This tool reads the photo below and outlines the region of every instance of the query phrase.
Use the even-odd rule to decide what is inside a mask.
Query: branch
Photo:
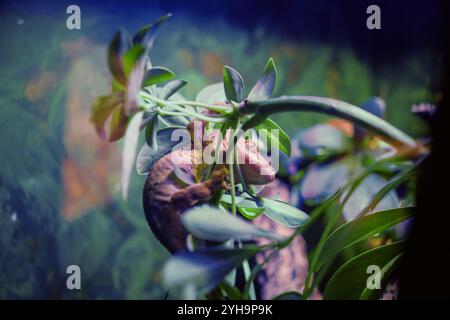
[[[410,147],[416,147],[417,145],[413,138],[401,131],[384,120],[358,107],[345,102],[329,98],[310,96],[282,96],[278,98],[274,98],[263,101],[244,101],[240,109],[240,114],[255,114],[254,122],[262,122],[268,116],[275,113],[291,111],[308,111],[332,115],[340,118],[345,119],[372,131],[389,140]]]

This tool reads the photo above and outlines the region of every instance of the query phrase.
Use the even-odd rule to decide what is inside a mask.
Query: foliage
[[[28,298],[147,299],[164,298],[166,291],[161,285],[160,273],[163,263],[169,256],[149,231],[142,214],[141,196],[143,180],[135,174],[130,181],[128,202],[122,202],[116,188],[117,172],[108,171],[108,188],[112,198],[94,204],[78,219],[66,221],[62,214],[62,203],[65,192],[62,179],[64,159],[68,156],[85,161],[86,155],[66,143],[66,136],[85,127],[85,119],[72,128],[68,123],[73,102],[85,95],[90,100],[92,93],[106,95],[110,80],[106,73],[105,39],[109,39],[120,21],[130,28],[145,23],[153,12],[133,7],[133,19],[129,19],[130,11],[112,13],[93,7],[95,15],[84,16],[82,31],[70,32],[60,27],[60,16],[29,11],[19,14],[26,23],[17,25],[17,12],[4,12],[1,21],[0,39],[6,44],[0,54],[2,62],[0,124],[1,171],[0,176],[0,298]],[[319,43],[298,42],[279,37],[271,31],[258,28],[253,35],[218,21],[207,21],[212,28],[204,28],[186,16],[179,15],[165,27],[165,36],[151,52],[154,62],[167,66],[188,81],[190,85],[182,87],[187,81],[177,79],[167,83],[167,88],[174,87],[176,92],[171,98],[176,100],[180,91],[191,100],[206,85],[220,80],[222,66],[215,72],[207,62],[209,57],[216,57],[213,67],[224,61],[239,68],[246,83],[256,83],[261,69],[270,55],[277,60],[277,84],[273,95],[298,94],[328,96],[360,104],[371,94],[381,95],[391,107],[387,109],[387,119],[406,132],[419,136],[425,136],[428,130],[421,121],[408,113],[410,104],[429,98],[428,85],[429,58],[426,52],[401,58],[402,64],[384,65],[373,71],[350,50],[325,46]],[[59,256],[64,247],[79,258],[77,264],[89,266],[97,254],[88,241],[95,242],[94,247],[103,247],[103,261],[93,264],[98,267],[87,283],[83,282],[82,294],[67,290],[64,285],[67,276],[64,267],[74,262],[69,253]],[[294,140],[295,131],[328,119],[319,113],[278,113],[270,117]],[[39,75],[57,73],[56,85],[48,90],[40,89],[40,100],[29,100],[27,87],[39,84]],[[95,74],[92,90],[74,94],[72,88],[78,85],[71,75],[80,68],[80,61],[92,69],[84,70],[83,83]],[[237,212],[250,219],[255,219],[263,213],[255,201],[237,203]],[[318,219],[309,219],[314,227],[325,221],[328,211]],[[222,284],[221,288],[235,297],[240,297],[232,287]],[[89,138],[89,154],[97,154],[97,145]],[[186,125],[187,121],[169,117],[171,125]],[[302,201],[298,205],[303,212],[315,212]],[[158,130],[158,147],[168,140],[159,136],[168,132]],[[348,248],[335,258],[338,263],[348,254]],[[170,291],[169,298],[179,297],[177,291]],[[224,96],[224,90],[215,90],[217,96]],[[160,95],[167,100],[170,89]],[[115,112],[115,119],[121,120],[121,112]],[[215,98],[205,103],[224,100]],[[291,152],[296,153],[295,142]],[[314,240],[308,246],[314,248]],[[109,134],[109,125],[104,130]]]
[[[169,15],[137,32],[132,41],[124,31],[118,32],[111,43],[109,51],[109,62],[115,85],[113,96],[99,98],[93,105],[92,122],[101,129],[107,118],[119,109],[122,116],[111,121],[113,127],[120,128],[120,134],[113,138],[124,137],[122,171],[122,196],[126,198],[132,165],[135,159],[140,130],[145,131],[146,141],[137,155],[137,167],[140,174],[151,172],[153,164],[172,151],[174,146],[168,139],[170,130],[186,127],[185,121],[196,119],[206,123],[205,131],[216,129],[232,132],[224,141],[226,145],[229,187],[207,206],[196,206],[184,212],[181,221],[193,239],[211,241],[209,245],[193,241],[187,250],[176,253],[167,263],[163,271],[163,282],[169,290],[179,289],[189,297],[197,297],[211,292],[220,287],[222,297],[254,298],[250,290],[256,275],[263,265],[257,264],[246,276],[246,288],[237,288],[227,275],[239,268],[248,269],[247,260],[259,252],[274,252],[287,246],[319,219],[325,218],[325,228],[313,253],[304,291],[301,296],[292,291],[276,298],[308,298],[316,284],[312,279],[313,272],[325,272],[340,252],[370,238],[389,231],[393,227],[411,217],[411,208],[406,208],[398,199],[394,189],[411,177],[415,162],[420,161],[426,153],[415,140],[383,119],[385,105],[381,99],[375,98],[359,107],[335,99],[311,96],[286,96],[271,98],[276,83],[277,73],[274,61],[270,58],[258,79],[247,95],[243,77],[233,68],[225,66],[223,70],[223,82],[205,87],[197,96],[195,101],[186,100],[176,92],[187,83],[181,80],[173,80],[174,73],[167,68],[153,67],[147,54],[153,45],[156,30]],[[299,166],[290,182],[298,185],[301,201],[309,201],[308,207],[315,207],[310,217],[302,210],[280,200],[261,197],[255,190],[237,159],[240,139],[239,128],[244,130],[244,141],[250,141],[247,131],[257,130],[257,141],[271,142],[260,147],[273,154],[281,152],[290,157],[293,144],[296,149],[290,160]],[[374,295],[364,291],[363,281],[366,262],[378,263],[386,269],[383,274],[384,280],[395,264],[390,262],[402,251],[394,244],[361,252],[336,270],[325,288],[325,298],[366,298]],[[352,134],[324,124],[301,133],[292,144],[289,137],[270,117],[273,113],[307,111],[334,116],[351,122]],[[262,214],[292,229],[291,235],[285,238],[236,217],[238,213],[246,220],[255,220]],[[217,161],[221,143],[217,143],[216,161],[207,165],[206,175],[196,177],[206,182]],[[244,241],[260,237],[270,239],[265,245],[254,245]],[[361,277],[356,284],[347,285],[356,269]],[[391,176],[399,174],[389,183],[383,176]],[[342,217],[349,222],[341,225]],[[187,185],[192,183],[179,177]],[[100,129],[100,136],[105,136]]]

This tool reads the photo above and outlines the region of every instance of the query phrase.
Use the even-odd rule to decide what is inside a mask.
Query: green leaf
[[[249,129],[257,127],[259,125],[265,121],[268,117],[268,115],[264,114],[259,114],[257,113],[245,122],[242,128],[242,129],[244,132],[248,130]]]
[[[123,93],[116,93],[114,94],[100,97],[94,100],[92,107],[91,116],[91,121],[95,126],[97,133],[102,139],[107,140],[107,134],[104,127],[105,123],[108,118],[118,106],[122,103],[123,99]]]
[[[138,105],[140,100],[140,96],[139,96],[144,75],[145,60],[141,59],[138,59],[135,66],[132,68],[127,81],[125,93],[125,104],[124,102],[125,112],[127,115],[138,110]]]
[[[113,77],[112,80],[112,92],[115,93],[122,91],[125,91],[125,86],[120,83]]]
[[[248,296],[251,300],[256,300],[256,292],[254,282],[252,278],[252,270],[249,263],[247,259],[242,262],[242,267],[244,274],[244,278],[246,283],[248,282],[250,285],[243,289],[247,289],[244,293],[244,295]]]
[[[165,84],[163,88],[160,89],[160,98],[164,100],[166,100],[169,98],[187,84],[187,81],[183,80],[176,79],[171,81],[170,81],[166,84]]]
[[[236,288],[236,287],[224,282],[224,283],[221,284],[220,287],[225,293],[227,297],[231,300],[244,300],[244,295],[240,292],[238,288]]]
[[[204,88],[197,94],[196,98],[196,102],[209,103],[213,104],[216,103],[222,103],[226,101],[225,93],[224,90],[224,86],[222,82],[218,83],[216,83],[208,86]]]
[[[145,131],[145,139],[147,144],[152,148],[156,149],[157,147],[157,141],[158,121],[157,119],[158,115],[156,114],[152,114],[145,120],[149,119]]]
[[[365,240],[398,224],[403,221],[412,217],[414,208],[410,207],[404,208],[397,208],[378,212],[365,216],[342,225],[329,235],[325,242],[323,247],[320,253],[316,264],[317,270],[328,261],[332,260],[337,254],[346,248],[361,241]]]
[[[251,199],[249,195],[244,193],[240,196],[235,196],[235,203],[237,204],[237,208],[242,215],[249,220],[253,220],[263,213],[265,209],[264,207],[258,205],[255,200]],[[228,205],[232,204],[231,196],[227,194],[222,194],[221,201]]]
[[[145,87],[161,83],[170,80],[175,77],[175,74],[170,70],[164,67],[152,67],[152,68],[148,70],[145,74],[142,86]]]
[[[108,53],[108,59],[109,67],[113,76],[120,84],[125,85],[126,83],[126,78],[125,71],[123,63],[123,59],[124,54],[128,51],[131,46],[131,40],[128,34],[123,30],[119,30],[115,35],[112,40],[109,46]]]
[[[284,202],[272,199],[262,198],[265,209],[264,214],[273,220],[288,227],[298,227],[304,224],[310,218],[307,214],[299,209],[288,204]]]
[[[156,37],[156,33],[161,24],[171,17],[173,15],[170,13],[167,14],[157,19],[154,23],[147,25],[143,27],[134,35],[133,39],[133,43],[142,45],[147,53],[151,48],[153,45],[154,41]]]
[[[225,94],[228,101],[240,102],[244,100],[245,96],[245,92],[244,83],[241,75],[234,69],[230,67],[225,66],[223,70],[223,81]]]
[[[251,90],[248,96],[248,101],[259,101],[268,99],[271,95],[275,86],[276,80],[276,70],[274,62],[272,58],[270,58],[267,63],[260,77],[255,85]]]
[[[260,237],[268,238],[274,240],[281,240],[282,238],[278,235],[272,232],[261,229],[235,216],[225,213],[219,209],[211,206],[204,205],[192,208],[186,211],[182,216],[182,222],[185,228],[193,235],[201,239],[220,242],[223,242],[232,238],[236,240],[248,240]]]
[[[361,294],[359,298],[361,300],[374,300],[379,298],[383,292],[384,289],[388,283],[389,277],[391,273],[398,267],[401,260],[400,258],[401,258],[403,254],[400,254],[396,256],[390,261],[380,270],[381,275],[381,289],[369,289],[366,285],[366,287]]]
[[[380,175],[376,174],[371,174],[364,179],[351,194],[344,205],[343,210],[343,217],[348,222],[360,216],[365,208],[369,205],[374,197],[388,182]],[[377,204],[373,210],[378,211],[395,208],[399,206],[399,201],[395,190],[390,190]],[[345,193],[341,196],[341,201],[346,198],[347,194]]]
[[[373,197],[371,201],[365,208],[363,211],[363,214],[371,211],[375,209],[380,202],[393,190],[406,181],[413,178],[417,176],[418,172],[413,170],[417,167],[414,166],[400,173],[396,176],[387,182]]]
[[[143,144],[138,153],[136,163],[136,169],[139,175],[146,175],[151,169],[156,161],[157,161],[172,151],[175,147],[181,143],[177,140],[173,141],[171,137],[174,130],[175,129],[169,128],[163,130],[159,130],[157,134],[158,145],[156,149],[151,148],[147,143]],[[186,130],[186,137],[184,137],[185,141],[190,141],[188,138],[188,133]]]
[[[291,142],[289,137],[274,121],[269,118],[267,118],[260,124],[253,128],[257,130],[258,134],[263,136],[266,140],[269,151],[270,149],[271,151],[272,143],[280,150],[288,156],[292,155],[291,154]]]
[[[232,200],[231,195],[227,194],[224,193],[221,198],[221,201],[226,202],[224,203],[231,204],[232,202]],[[242,196],[235,196],[235,203],[238,204],[246,199],[246,197]],[[257,208],[256,204],[255,205]],[[250,199],[249,201],[251,201]],[[252,206],[253,208],[253,205]]]
[[[336,300],[337,299],[345,299],[354,300],[359,299],[361,295],[367,287],[367,281],[370,275],[367,272],[368,267],[374,265],[378,266],[381,270],[385,266],[395,257],[402,253],[404,245],[404,241],[401,241],[375,248],[367,251],[351,259],[340,267],[334,274],[329,281],[324,292],[324,299]]]
[[[132,168],[134,164],[134,161],[136,154],[137,145],[139,137],[140,127],[144,112],[140,111],[133,116],[127,128],[125,133],[123,149],[122,154],[122,162],[121,183],[122,195],[123,199],[127,199],[127,194]]]
[[[251,257],[261,250],[257,247],[249,246],[241,249],[220,249],[206,248],[191,252],[184,251],[177,254],[170,259],[165,265],[162,271],[162,276],[163,284],[167,289],[186,288],[190,288],[200,292],[206,292],[215,288],[223,279],[227,274],[242,263],[242,261]]]
[[[299,292],[295,291],[289,291],[280,294],[272,298],[272,300],[305,300],[303,296]]]
[[[189,123],[189,118],[185,116],[164,116],[164,118],[170,125],[171,126],[175,126],[182,127],[186,128]],[[163,116],[159,116],[160,118]]]
[[[240,213],[246,218],[250,220],[253,220],[259,216],[263,213],[265,209],[263,208],[255,207],[257,208],[249,207],[245,207],[238,205],[237,204],[237,208]]]
[[[126,131],[128,120],[129,122],[129,116],[125,115],[124,107],[123,106],[119,106],[119,107],[115,109],[112,115],[110,125],[110,132],[108,141],[113,142],[118,140],[123,137]]]
[[[130,75],[133,69],[137,64],[141,57],[143,57],[145,52],[144,48],[140,45],[135,45],[124,54],[123,59],[123,63],[125,75],[127,79]]]

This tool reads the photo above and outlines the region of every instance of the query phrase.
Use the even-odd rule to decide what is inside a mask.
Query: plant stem
[[[215,150],[215,155],[214,153],[215,158],[213,163],[212,164],[208,166],[208,169],[205,180],[209,179],[215,166],[215,165],[218,161],[220,154],[220,149],[222,142],[223,135],[226,128],[226,123],[222,123],[220,127],[220,133],[217,138],[217,144]]]
[[[249,290],[251,285],[256,278],[256,277],[261,270],[264,266],[264,265],[268,263],[272,257],[277,251],[277,250],[273,249],[268,255],[264,257],[264,261],[260,264],[258,264],[255,266],[253,268],[249,278],[246,281],[244,289],[244,294],[246,294]]]
[[[236,203],[235,196],[236,198],[235,190],[234,173],[233,166],[233,162],[231,162],[228,164],[229,170],[230,189],[231,198],[232,202],[231,206],[233,215],[236,215]]]
[[[236,146],[235,143],[236,130],[239,125],[239,121],[237,118],[236,121],[231,127],[230,136],[228,137],[229,141],[228,142],[227,151],[226,155],[227,155],[226,161],[228,164],[229,175],[230,185],[230,193],[232,201],[232,214],[236,216],[236,201],[234,173],[234,162]]]
[[[158,109],[157,112],[158,115],[176,116],[186,116],[186,114],[182,112],[174,111],[170,111]]]
[[[164,100],[156,97],[145,92],[140,91],[141,96],[161,106],[180,106],[184,105],[193,106],[204,108],[213,111],[221,113],[229,113],[233,110],[225,106],[221,106],[208,104],[192,101],[182,100],[184,101],[176,101]]]
[[[157,126],[158,120],[158,116],[155,116],[153,119],[153,127],[151,141],[152,145],[152,149],[157,150],[158,148],[158,141],[157,136],[158,130]]]
[[[345,102],[329,98],[310,96],[282,96],[282,97],[270,99],[263,101],[252,101],[244,103],[239,110],[241,114],[254,114],[260,117],[260,121],[264,121],[264,115],[268,115],[281,112],[296,111],[306,111],[315,112],[332,115],[344,119],[351,121],[382,136],[388,140],[411,147],[415,147],[416,143],[413,138],[401,131],[384,120],[358,107]]]
[[[225,118],[219,117],[208,116],[201,113],[196,112],[185,108],[178,105],[173,104],[169,104],[170,107],[181,112],[183,112],[193,117],[210,122],[219,123],[224,122]]]
[[[172,123],[171,125],[166,119],[165,121],[165,118],[158,115],[158,120],[168,127],[172,127]]]
[[[236,170],[238,174],[240,182],[241,182],[243,190],[249,194],[250,195],[252,195],[252,192],[249,187],[245,181],[242,171],[238,162],[238,159],[237,152],[235,152],[235,156]]]
[[[184,105],[198,107],[203,108],[220,113],[230,113],[234,110],[233,109],[225,106],[214,105],[202,103],[200,102],[188,101],[182,100],[184,101],[173,101],[177,104],[180,105]]]

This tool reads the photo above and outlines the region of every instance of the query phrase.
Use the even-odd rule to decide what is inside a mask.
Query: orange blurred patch
[[[46,71],[42,71],[37,77],[31,79],[27,84],[25,88],[25,95],[30,102],[36,102],[42,98],[48,91],[56,87],[57,81],[57,76],[55,72]]]
[[[378,247],[380,246],[389,244],[393,242],[391,238],[379,237],[375,237],[377,238],[372,238],[368,240],[369,246],[373,248]]]
[[[211,53],[206,53],[202,55],[201,64],[202,71],[206,76],[210,77],[214,77],[222,75],[223,69],[223,67],[226,63],[224,58],[220,55],[219,54],[210,52]]]
[[[118,180],[117,174],[120,170],[120,152],[116,145],[102,141],[97,135],[90,121],[91,103],[99,93],[110,91],[110,85],[107,73],[106,66],[102,63],[104,48],[97,47],[94,53],[70,61],[70,66],[68,78],[69,83],[66,104],[66,115],[64,141],[67,157],[62,165],[63,183],[63,200],[62,213],[64,218],[71,219],[78,217],[92,208],[104,206],[112,198],[110,181],[112,172],[114,182]],[[72,48],[80,48],[81,44],[77,41]],[[72,47],[67,43],[65,49]]]
[[[89,183],[89,177],[86,177],[86,173],[84,172],[83,168],[79,167],[75,161],[71,159],[66,159],[63,163],[62,167],[63,175],[63,187],[64,195],[62,212],[64,217],[67,219],[72,219],[77,217],[100,202],[99,196],[91,187]]]
[[[345,134],[348,136],[353,136],[354,132],[354,128],[353,124],[349,121],[342,119],[335,118],[328,121],[326,123],[340,130]]]
[[[75,41],[66,41],[61,43],[60,46],[62,53],[62,55],[70,60],[74,60],[81,57],[85,54],[90,50],[91,50],[93,46],[89,39],[83,37]]]

